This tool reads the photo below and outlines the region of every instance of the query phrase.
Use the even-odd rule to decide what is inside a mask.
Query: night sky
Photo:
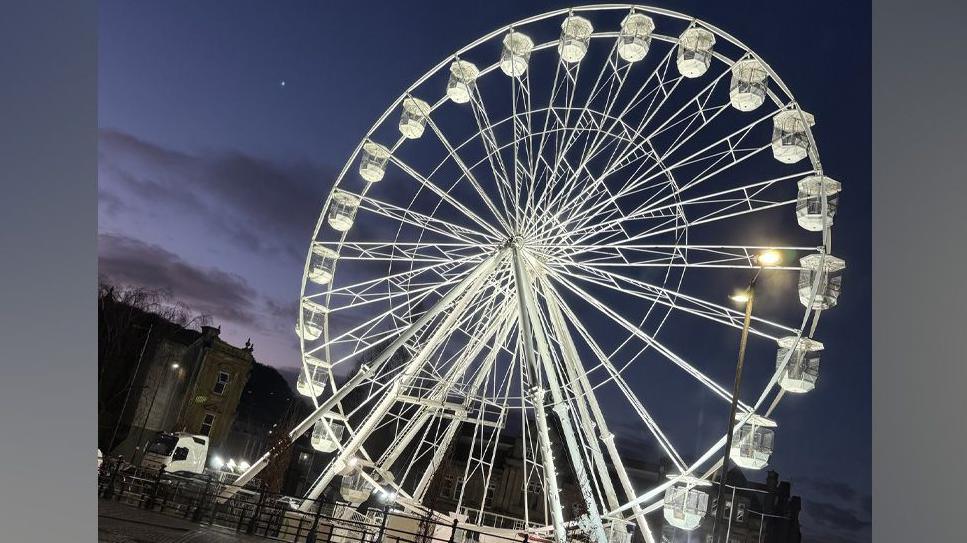
[[[118,282],[166,289],[196,311],[212,315],[226,339],[239,345],[251,336],[258,360],[283,369],[299,365],[298,341],[292,331],[307,243],[334,176],[375,119],[413,80],[457,48],[498,26],[568,4],[556,2],[384,2],[171,2],[102,1],[100,11],[99,118],[99,270]],[[826,171],[844,183],[844,194],[834,230],[834,253],[848,261],[841,304],[823,315],[819,334],[826,347],[819,387],[807,396],[788,399],[777,412],[782,421],[781,443],[770,463],[804,500],[803,529],[807,541],[869,541],[871,512],[870,173],[870,11],[866,3],[664,2],[657,5],[691,14],[714,24],[745,42],[777,70],[805,109],[817,116],[816,135]]]

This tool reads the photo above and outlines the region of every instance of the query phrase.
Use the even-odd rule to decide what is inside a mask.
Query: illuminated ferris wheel
[[[687,530],[696,528],[708,510],[709,486],[726,442],[724,429],[712,436],[698,430],[697,412],[728,412],[736,332],[743,328],[744,312],[729,303],[728,294],[760,272],[770,289],[749,322],[749,353],[769,362],[749,365],[748,386],[740,396],[729,458],[743,469],[764,468],[782,431],[772,412],[785,394],[804,394],[816,386],[822,344],[813,338],[821,312],[836,305],[845,263],[831,254],[831,235],[840,183],[824,173],[811,129],[814,123],[767,62],[726,32],[687,15],[644,6],[602,5],[552,11],[495,30],[453,53],[418,79],[379,116],[338,175],[315,230],[306,263],[297,330],[304,358],[297,389],[318,407],[291,435],[311,432],[313,447],[334,457],[307,495],[314,499],[340,475],[343,497],[360,502],[374,491],[392,494],[401,506],[420,511],[455,439],[469,435],[471,453],[456,476],[457,507],[467,524],[486,531],[498,441],[514,438],[521,444],[525,476],[515,483],[524,501],[522,527],[563,541],[567,524],[579,525],[594,541],[611,541],[633,524],[651,541],[655,540],[645,515],[661,509],[668,524]],[[643,441],[670,461],[672,473],[649,489],[634,486],[625,466],[625,451]],[[570,476],[581,493],[578,519],[561,502],[561,480]],[[243,476],[242,483],[264,466],[264,458]]]

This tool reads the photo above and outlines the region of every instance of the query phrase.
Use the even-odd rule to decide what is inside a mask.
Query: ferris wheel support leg
[[[540,356],[554,406],[553,410],[559,419],[570,459],[573,467],[587,508],[587,512],[591,525],[592,537],[599,543],[607,543],[608,539],[604,531],[597,505],[568,413],[564,397],[561,391],[537,310],[531,297],[531,280],[522,260],[520,249],[515,249],[513,255],[515,275],[518,286],[518,295],[521,311],[521,328],[525,338],[525,355],[534,371],[534,376],[539,375],[536,358]],[[546,463],[545,472],[551,492],[556,534],[559,538],[564,536],[563,518],[551,453],[549,434],[544,407],[545,392],[538,387],[534,387],[533,398],[542,451]]]
[[[506,250],[501,250],[488,258],[449,291],[433,306],[405,330],[369,365],[365,366],[328,399],[317,407],[313,412],[289,432],[289,440],[294,441],[311,428],[319,418],[330,411],[358,385],[376,373],[395,353],[407,341],[480,278],[492,272],[506,254]],[[229,498],[267,466],[271,457],[271,452],[263,455],[230,486],[226,487],[217,499],[221,502]]]
[[[554,530],[555,540],[559,543],[565,543],[566,537],[560,495],[549,436],[544,405],[544,391],[537,386],[532,389],[532,401],[535,412],[535,419],[537,424],[545,479],[548,487],[548,498]],[[517,287],[520,312],[520,332],[523,338],[523,349],[525,357],[535,376],[538,376],[536,357],[534,350],[531,322],[528,315],[528,303],[526,294],[529,290],[529,284],[524,278],[526,273],[521,263],[518,250],[514,248],[513,257],[513,263]]]
[[[584,371],[571,336],[567,332],[566,326],[556,298],[551,292],[546,297],[551,326],[554,327],[556,336],[561,338],[565,367],[568,371],[570,381],[578,383],[577,400],[582,420],[588,415],[587,408],[581,409],[586,401],[607,451],[628,500],[632,500],[636,498],[631,482],[614,442],[614,437],[608,428],[607,423]],[[599,448],[595,447],[592,452],[594,459],[597,464],[610,499],[616,501],[615,492],[610,477],[607,465]],[[656,543],[645,517],[645,513],[636,503],[633,507],[633,515],[646,543]],[[618,507],[612,505],[612,510]]]
[[[418,483],[413,495],[415,500],[421,502],[436,471],[440,467],[447,450],[462,422],[457,419],[451,419],[448,424],[441,440]],[[463,403],[465,409],[470,407],[472,396],[484,382],[490,369],[496,361],[500,347],[506,343],[514,320],[508,319],[503,324],[503,328],[497,337],[493,348],[484,365],[480,370],[469,388],[469,393]]]
[[[338,466],[344,466],[396,401],[398,397],[425,361],[428,355],[452,329],[473,297],[479,289],[483,280],[494,270],[506,254],[506,249],[502,249],[485,261],[446,295],[452,298],[444,297],[386,349],[377,360],[381,365],[410,337],[458,296],[462,297],[451,313],[446,316],[420,351],[416,353],[402,370],[400,376],[366,418],[354,436],[341,450],[312,487],[300,509],[307,510],[329,484],[336,474]]]
[[[503,319],[499,318],[492,322],[481,338],[473,340],[472,347],[463,353],[458,362],[454,364],[442,381],[427,399],[430,404],[444,401],[453,383],[465,373],[473,361],[483,350],[490,339],[496,335]],[[430,417],[434,408],[423,406],[413,418],[413,423],[409,424],[400,438],[396,440],[377,465],[382,469],[389,470],[409,444],[416,436]]]

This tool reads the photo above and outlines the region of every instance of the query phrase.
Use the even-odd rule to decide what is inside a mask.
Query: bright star
[[[286,81],[284,80],[283,79],[280,83],[281,87],[285,87],[286,85]]]

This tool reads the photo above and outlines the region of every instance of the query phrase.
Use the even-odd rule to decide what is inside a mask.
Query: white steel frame
[[[734,173],[769,151],[771,140],[757,137],[778,111],[800,108],[774,69],[745,45],[713,25],[670,10],[627,4],[604,4],[552,11],[497,29],[453,53],[408,87],[375,122],[347,161],[332,187],[360,197],[355,226],[346,232],[335,232],[326,224],[327,199],[311,240],[339,252],[338,265],[385,271],[374,275],[339,275],[323,288],[308,282],[312,251],[304,269],[302,295],[330,309],[319,341],[299,340],[303,353],[326,361],[335,372],[363,356],[374,357],[339,385],[330,371],[331,393],[289,435],[294,440],[317,424],[338,420],[347,427],[333,460],[306,495],[314,499],[342,472],[353,465],[372,487],[394,492],[401,506],[421,512],[428,487],[461,425],[472,426],[473,442],[461,484],[480,476],[488,488],[500,433],[519,419],[526,475],[521,488],[526,512],[532,478],[545,490],[544,518],[522,518],[529,531],[548,533],[563,543],[566,527],[557,474],[567,462],[577,478],[586,511],[585,524],[593,540],[607,542],[606,527],[635,523],[649,543],[655,539],[644,515],[661,507],[663,492],[677,477],[645,490],[634,488],[598,397],[602,386],[614,387],[675,466],[679,477],[712,477],[725,435],[688,462],[624,376],[646,353],[677,366],[712,395],[730,403],[732,393],[657,337],[670,314],[686,315],[708,325],[742,328],[742,312],[681,289],[685,272],[722,273],[757,269],[756,253],[775,248],[791,257],[769,273],[797,273],[799,255],[832,250],[829,225],[812,244],[689,243],[689,233],[780,209],[794,225],[795,181],[824,173],[810,128],[808,159],[797,165],[774,164],[775,174],[737,178]],[[518,79],[502,74],[494,57],[481,67],[477,82],[503,78],[511,100],[505,117],[475,84],[468,104],[451,104],[438,84],[454,59],[480,60],[479,49],[500,41],[507,32],[557,27],[568,14],[582,14],[595,23],[591,47],[613,46],[602,62],[557,63],[545,104],[530,78],[536,64],[557,58],[557,39],[535,44],[528,70]],[[393,127],[405,98],[428,99],[425,139],[441,147],[444,158],[430,168],[405,155],[412,142],[396,132],[383,184],[412,187],[412,199],[381,191],[349,174],[366,142],[381,138]],[[757,58],[769,74],[767,102],[722,133],[713,133],[732,112],[723,98],[731,65],[742,58]],[[635,9],[656,19],[651,48],[642,64],[654,69],[633,88],[625,85],[639,65],[617,60],[614,17]],[[716,34],[716,47],[710,71],[693,85],[675,72],[674,59],[679,32],[696,24]],[[782,336],[813,336],[821,311],[805,309],[801,321],[790,323],[753,316],[751,336],[774,342]],[[783,363],[755,401],[738,402],[742,416],[770,415],[784,394],[776,387]],[[610,346],[585,323],[591,317],[604,320],[627,339]],[[372,457],[365,444],[374,431],[393,431],[393,445]],[[648,311],[632,318],[615,308],[603,292],[642,304]],[[479,525],[485,513],[486,493],[476,506],[460,491],[458,510],[478,511],[466,524]],[[548,412],[559,422],[565,454],[555,458]],[[377,223],[397,232],[394,240],[367,237]],[[268,456],[259,459],[238,480],[243,485],[267,465]],[[474,128],[467,134],[449,135],[455,116]],[[353,390],[365,390],[363,406],[341,405]],[[409,355],[402,367],[389,363],[401,348]],[[400,465],[401,454],[412,450],[410,462]],[[595,16],[612,17],[599,28]]]

